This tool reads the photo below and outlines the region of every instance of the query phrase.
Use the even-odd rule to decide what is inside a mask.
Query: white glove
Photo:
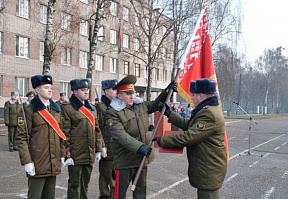
[[[66,161],[66,165],[68,166],[73,165],[74,167],[74,162],[72,158],[68,158]]]
[[[101,159],[101,152],[96,152],[95,158],[95,162],[99,162]]]
[[[64,168],[66,165],[67,164],[64,157],[61,157],[61,168]]]
[[[101,155],[103,158],[107,157],[107,152],[105,147],[103,148],[102,149]]]
[[[27,175],[34,176],[35,174],[35,168],[33,163],[27,163],[29,164],[25,164],[24,167],[25,171],[29,174]]]

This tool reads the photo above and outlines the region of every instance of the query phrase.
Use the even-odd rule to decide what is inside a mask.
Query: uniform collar
[[[83,104],[73,93],[72,95],[69,100],[69,101],[74,109],[77,110],[79,110],[83,105]],[[88,108],[93,111],[95,110],[94,106],[89,103],[88,99],[84,101],[84,105],[87,109]]]
[[[33,110],[33,111],[37,111],[41,110],[46,109],[46,107],[40,99],[38,95],[34,95],[36,96],[31,100],[30,105]],[[54,100],[50,99],[49,100],[50,104],[50,108],[56,111],[57,112],[61,112],[61,110],[58,104],[52,101]]]
[[[191,114],[191,118],[192,118],[204,107],[208,105],[213,106],[217,106],[219,105],[217,96],[212,96],[214,97],[210,97],[204,100],[196,107],[194,107],[196,108],[192,110]]]
[[[116,96],[114,97],[113,98],[110,105],[113,109],[117,111],[121,111],[122,109],[126,108],[126,104]],[[134,102],[134,104],[140,104],[144,102],[145,101],[141,98],[137,97],[135,97]]]

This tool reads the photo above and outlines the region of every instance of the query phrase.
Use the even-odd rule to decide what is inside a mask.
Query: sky
[[[244,19],[242,25],[242,32],[243,30],[242,41],[239,50],[246,53],[246,55],[249,61],[253,61],[263,54],[265,48],[269,49],[274,48],[281,46],[285,48],[283,52],[284,56],[288,56],[288,0],[242,0],[243,6],[244,15]]]

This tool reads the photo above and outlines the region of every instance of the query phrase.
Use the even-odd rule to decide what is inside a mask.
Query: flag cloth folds
[[[178,86],[177,90],[180,96],[185,99],[189,103],[191,103],[191,99],[192,95],[189,90],[190,88],[190,81],[194,80],[201,78],[207,78],[215,82],[216,82],[216,92],[215,94],[218,98],[219,106],[222,111],[221,99],[220,98],[216,75],[213,61],[211,43],[209,32],[207,16],[204,8],[201,13],[197,23],[182,60],[178,68],[182,68],[181,69],[178,80]],[[229,163],[229,150],[228,146],[227,135],[225,131],[224,140],[227,151],[227,160]]]
[[[118,54],[120,54],[122,50],[122,46],[121,31],[121,24],[119,21],[119,27],[117,37],[118,52]]]

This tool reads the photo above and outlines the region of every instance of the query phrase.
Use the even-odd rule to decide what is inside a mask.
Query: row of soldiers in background
[[[8,125],[8,142],[9,150],[10,152],[17,151],[18,149],[16,141],[17,125],[18,118],[18,114],[21,108],[21,103],[18,99],[19,94],[17,91],[13,91],[12,93],[11,91],[11,99],[5,102],[4,107],[4,122],[7,127]],[[35,95],[35,91],[31,91],[26,94],[27,99],[28,100],[22,104],[25,105],[29,105],[31,101],[34,97]],[[62,92],[61,94],[60,92],[60,99],[55,102],[59,105],[62,103],[67,102],[66,97],[66,93]]]
[[[166,96],[171,88],[176,93],[177,83],[171,82],[161,93],[155,101],[147,102],[135,96],[134,84],[136,83],[136,76],[128,75],[113,87],[105,89],[101,101],[96,107],[98,111],[100,125],[107,148],[113,146],[110,150],[111,160],[102,158],[107,156],[105,145],[100,131],[95,108],[88,102],[89,83],[88,79],[81,79],[71,80],[71,89],[73,93],[68,103],[61,104],[61,108],[51,100],[52,92],[51,87],[52,83],[52,77],[47,75],[31,77],[32,85],[37,94],[25,109],[28,131],[28,138],[25,132],[25,123],[22,111],[18,119],[18,131],[17,138],[21,163],[28,175],[28,198],[55,198],[56,175],[60,175],[61,167],[68,165],[69,176],[67,198],[87,198],[87,192],[94,160],[101,161],[99,184],[101,199],[106,189],[107,198],[118,198],[126,198],[127,187],[134,178],[143,156],[147,157],[147,161],[137,183],[136,189],[133,193],[133,198],[146,198],[147,172],[147,166],[154,158],[154,152],[149,144],[150,136],[147,132],[149,124],[148,115],[162,109]],[[166,105],[165,115],[169,117],[169,121],[181,128],[186,130],[183,135],[158,137],[154,139],[163,147],[180,147],[187,146],[187,154],[189,162],[189,174],[190,184],[198,189],[198,198],[207,198],[211,196],[215,198],[220,198],[219,191],[224,179],[227,167],[226,152],[224,141],[225,122],[218,105],[217,97],[212,97],[216,89],[215,82],[204,80],[191,87],[192,99],[196,106],[189,120],[171,113],[170,107]],[[50,114],[57,123],[53,125],[49,119]],[[200,167],[194,162],[200,162],[204,167]],[[114,79],[105,83],[113,84]],[[200,171],[208,171],[207,176]],[[109,93],[116,97],[109,98]],[[210,154],[210,150],[218,152]],[[59,126],[63,126],[63,133]],[[106,178],[103,174],[107,171]],[[62,108],[62,118],[60,115]]]

